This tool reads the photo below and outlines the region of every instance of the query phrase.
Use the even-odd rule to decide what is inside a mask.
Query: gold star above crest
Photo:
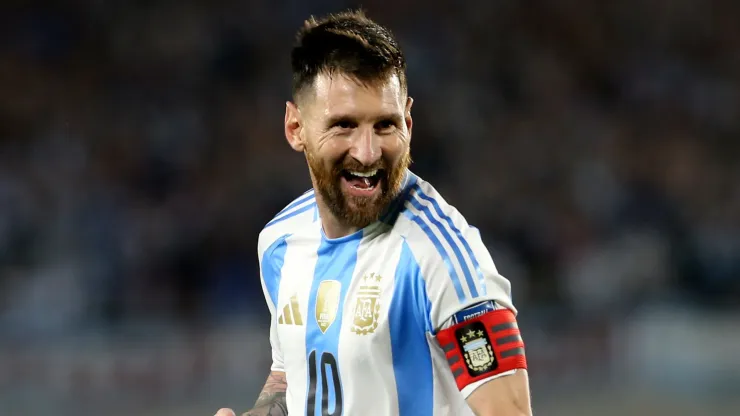
[[[478,331],[477,332],[478,337],[483,337],[484,333],[483,335],[483,331],[480,330]]]
[[[461,340],[463,343],[467,342],[467,337],[463,336],[462,335]]]
[[[364,275],[362,278],[363,282],[371,284],[380,282],[382,278],[383,277],[375,273],[369,273],[371,274]]]
[[[470,330],[467,332],[468,338],[472,338],[475,337],[476,334],[475,333],[473,330]]]

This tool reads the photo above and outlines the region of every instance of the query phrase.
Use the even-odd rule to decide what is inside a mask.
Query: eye
[[[331,127],[333,128],[346,129],[351,129],[355,127],[356,127],[356,123],[355,123],[350,120],[339,120],[334,123],[333,123]]]
[[[397,127],[395,122],[394,121],[389,119],[390,120],[383,120],[377,123],[375,127],[378,131],[383,132],[391,132]]]

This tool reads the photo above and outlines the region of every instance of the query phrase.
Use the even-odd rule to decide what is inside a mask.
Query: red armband
[[[507,309],[499,309],[484,314],[439,331],[436,337],[445,354],[457,384],[460,390],[472,383],[510,370],[527,368],[524,346],[514,313]]]

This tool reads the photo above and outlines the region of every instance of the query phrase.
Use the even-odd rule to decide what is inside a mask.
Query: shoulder
[[[289,203],[268,222],[260,233],[258,239],[258,255],[261,261],[265,256],[285,242],[287,237],[298,232],[314,223],[317,219],[316,202],[314,191],[312,188]]]
[[[400,214],[394,227],[396,231],[402,234],[419,261],[430,261],[441,260],[440,255],[444,252],[466,251],[471,235],[477,234],[477,230],[470,226],[465,218],[456,207],[447,202],[444,198],[429,182],[425,181],[417,176],[409,185]]]
[[[510,305],[509,296],[510,286],[508,281],[499,274],[488,250],[482,240],[478,229],[470,225],[463,215],[452,205],[446,201],[434,187],[429,183],[417,178],[416,182],[410,186],[403,207],[394,227],[404,238],[419,268],[430,298],[437,307],[435,323],[462,307],[487,299],[494,299],[506,306]]]

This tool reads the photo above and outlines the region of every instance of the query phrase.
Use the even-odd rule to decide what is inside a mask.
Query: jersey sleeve
[[[298,229],[316,221],[317,215],[316,202],[314,192],[310,189],[291,202],[270,221],[266,225],[259,235],[258,244],[258,255],[260,266],[260,277],[265,299],[271,315],[270,336],[270,341],[272,353],[272,371],[285,371],[283,354],[277,330],[279,312],[276,311],[280,286],[281,272],[288,238]]]
[[[447,238],[437,236],[438,230],[424,230],[429,225],[423,224],[410,230],[408,241],[425,281],[426,291],[430,301],[429,317],[435,333],[450,325],[456,314],[472,306],[488,301],[495,302],[495,309],[507,309],[517,313],[511,298],[511,286],[509,281],[499,273],[476,228],[465,225],[453,227],[454,231],[447,230]]]
[[[459,213],[453,209],[445,210],[419,210],[417,216],[408,216],[416,225],[409,230],[408,239],[424,280],[426,292],[429,300],[427,313],[437,345],[437,352],[448,364],[458,388],[466,398],[478,387],[492,379],[512,374],[518,369],[526,368],[523,345],[516,320],[517,311],[512,303],[510,282],[499,273],[477,229],[468,225]]]
[[[268,241],[262,234],[258,242],[259,252],[258,256],[259,260],[260,274],[261,283],[263,291],[270,314],[270,331],[269,336],[272,358],[271,371],[285,371],[282,351],[277,332],[277,316],[276,307],[279,285],[281,265],[276,264],[272,255],[277,248],[284,243],[284,237],[273,242]]]

